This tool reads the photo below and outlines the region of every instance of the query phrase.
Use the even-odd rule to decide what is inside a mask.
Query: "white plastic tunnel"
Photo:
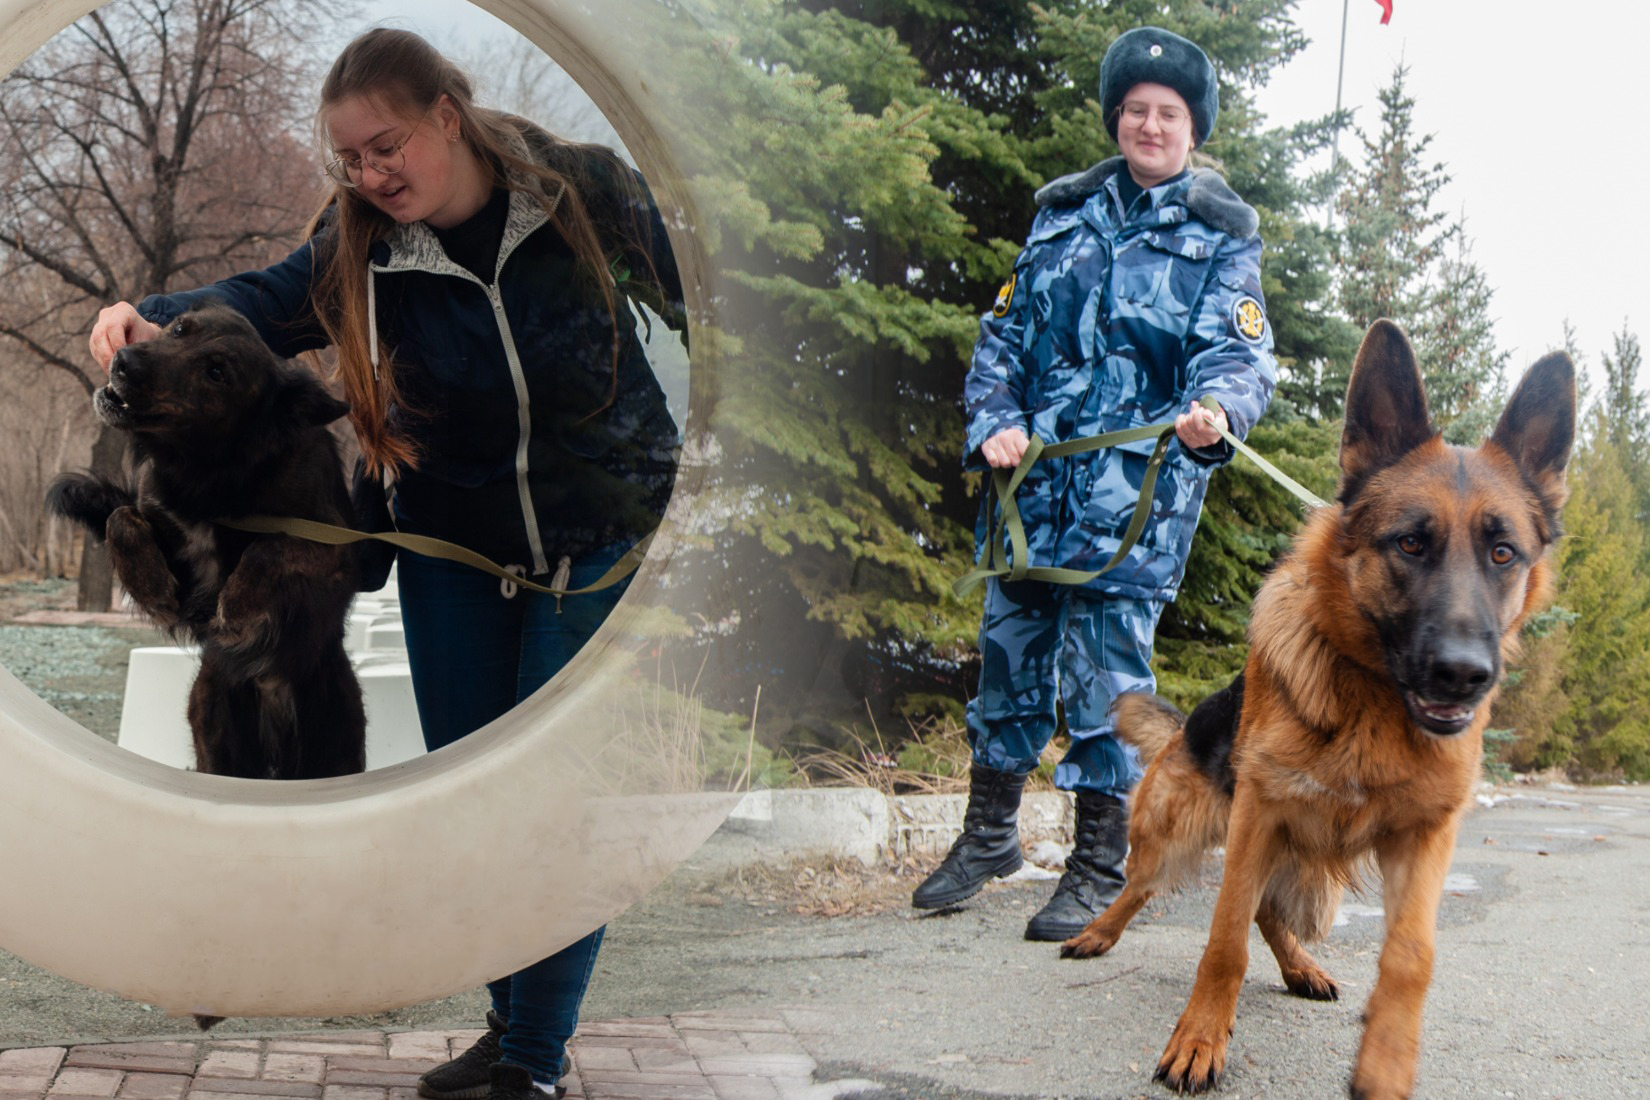
[[[707,473],[685,465],[664,527],[618,609],[571,666],[528,702],[454,746],[394,767],[336,780],[277,783],[236,780],[175,770],[124,751],[78,726],[0,670],[0,947],[59,975],[168,1010],[230,1016],[332,1015],[382,1010],[468,989],[541,958],[616,916],[695,850],[722,821],[736,796],[688,789],[634,728],[636,699],[652,675],[637,654],[669,661],[672,633],[659,625],[697,605],[682,516],[705,526],[696,502]],[[669,57],[703,52],[710,36],[678,6],[626,0],[590,5],[543,0],[488,0],[480,6],[497,13],[563,65],[607,113],[673,217],[671,239],[699,326],[724,302],[694,223],[684,166],[714,120],[681,121],[684,96],[669,83]],[[0,0],[0,72],[7,72],[91,7],[76,0]],[[689,434],[715,437],[717,387],[737,383],[695,348]]]

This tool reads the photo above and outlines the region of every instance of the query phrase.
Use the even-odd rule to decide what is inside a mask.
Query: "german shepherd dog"
[[[1184,716],[1153,695],[1124,696],[1115,707],[1119,733],[1152,759],[1132,802],[1126,888],[1111,906],[1061,949],[1068,958],[1108,952],[1148,899],[1187,880],[1209,849],[1225,843],[1224,877],[1194,987],[1154,1077],[1180,1094],[1209,1090],[1222,1072],[1247,959],[1247,927],[1254,920],[1279,963],[1287,989],[1303,998],[1336,999],[1338,986],[1301,945],[1328,931],[1344,887],[1359,880],[1371,855],[1382,876],[1387,930],[1350,1091],[1357,1100],[1391,1100],[1411,1095],[1417,1059],[1423,998],[1431,978],[1436,917],[1461,818],[1479,774],[1483,728],[1522,621],[1547,598],[1551,582],[1545,554],[1557,536],[1575,420],[1574,371],[1566,355],[1549,354],[1528,370],[1487,442],[1475,450],[1448,445],[1432,430],[1417,363],[1402,330],[1378,320],[1365,335],[1350,380],[1339,460],[1343,475],[1336,502],[1312,516],[1254,601],[1247,666],[1235,682]]]
[[[94,409],[105,423],[129,434],[134,478],[124,485],[94,472],[61,474],[48,489],[49,506],[107,541],[118,580],[137,605],[159,628],[200,644],[202,662],[187,703],[198,771],[222,775],[277,779],[314,778],[361,772],[365,764],[365,720],[362,693],[343,645],[344,624],[357,582],[354,551],[284,536],[249,534],[219,526],[215,520],[255,514],[292,515],[346,526],[353,514],[336,444],[325,426],[348,411],[312,374],[274,357],[244,317],[217,305],[181,314],[157,339],[122,347],[110,364],[108,384],[94,394]]]

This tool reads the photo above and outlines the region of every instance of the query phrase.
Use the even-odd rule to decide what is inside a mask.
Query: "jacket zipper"
[[[533,555],[533,574],[538,575],[549,571],[535,510],[531,497],[528,476],[528,456],[531,433],[531,411],[529,391],[497,282],[485,288],[492,306],[502,340],[518,402],[518,444],[515,462],[518,494],[530,547]]]
[[[462,278],[482,286],[492,308],[510,371],[518,406],[518,443],[515,460],[518,497],[530,549],[533,556],[533,576],[550,572],[531,496],[528,475],[528,456],[531,433],[531,403],[524,372],[503,305],[499,279],[506,261],[516,248],[547,221],[549,217],[541,217],[520,229],[513,240],[508,237],[508,228],[495,265],[494,280],[490,285],[443,255],[444,264],[432,267],[396,268],[369,263],[369,281],[373,272],[422,270],[430,274],[444,274]],[[558,204],[561,197],[559,193],[554,198]]]

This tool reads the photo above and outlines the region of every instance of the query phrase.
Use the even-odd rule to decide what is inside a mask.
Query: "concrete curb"
[[[865,788],[817,788],[813,789],[753,791],[744,797],[721,827],[690,860],[699,868],[722,869],[793,859],[834,857],[855,859],[867,866],[899,861],[909,857],[927,858],[942,855],[960,831],[967,795],[887,795]],[[1031,845],[1045,840],[1070,845],[1075,814],[1071,794],[1058,791],[1036,791],[1023,796],[1019,820],[1021,839]]]

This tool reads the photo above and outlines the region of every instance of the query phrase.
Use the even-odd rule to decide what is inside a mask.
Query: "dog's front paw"
[[[1338,1000],[1339,992],[1338,985],[1326,971],[1314,965],[1309,967],[1282,969],[1282,976],[1287,989],[1294,995],[1308,999],[1327,1001]]]
[[[243,648],[271,636],[274,624],[274,618],[266,602],[248,593],[247,586],[231,581],[220,594],[216,612],[210,624],[210,633],[213,641],[229,649]]]
[[[1066,941],[1061,945],[1060,956],[1064,958],[1088,958],[1097,957],[1106,953],[1118,942],[1119,935],[1111,929],[1103,926],[1103,918],[1098,918],[1087,926],[1076,936]]]
[[[230,576],[219,593],[215,614],[210,623],[209,630],[213,641],[229,649],[244,649],[275,644],[278,622],[269,577],[260,575],[254,579],[254,570],[244,568],[248,561],[243,558],[243,567]]]
[[[1209,1029],[1191,1025],[1184,1016],[1175,1029],[1154,1073],[1154,1079],[1179,1094],[1195,1094],[1207,1091],[1215,1086],[1223,1070],[1228,1046],[1229,1029]]]
[[[153,531],[149,523],[133,505],[122,505],[112,510],[105,522],[105,536],[111,547],[130,555],[142,552],[144,545],[154,547]]]
[[[1408,1100],[1412,1092],[1419,1049],[1418,1040],[1402,1029],[1389,1029],[1376,1022],[1366,1028],[1350,1087],[1350,1095],[1356,1100]]]
[[[140,608],[163,626],[171,626],[178,621],[176,580],[155,540],[149,523],[133,506],[121,506],[111,513],[104,529],[114,571],[122,586]]]
[[[1395,1088],[1392,1083],[1383,1081],[1361,1082],[1356,1074],[1349,1088],[1350,1100],[1409,1100],[1412,1094],[1408,1088]]]

